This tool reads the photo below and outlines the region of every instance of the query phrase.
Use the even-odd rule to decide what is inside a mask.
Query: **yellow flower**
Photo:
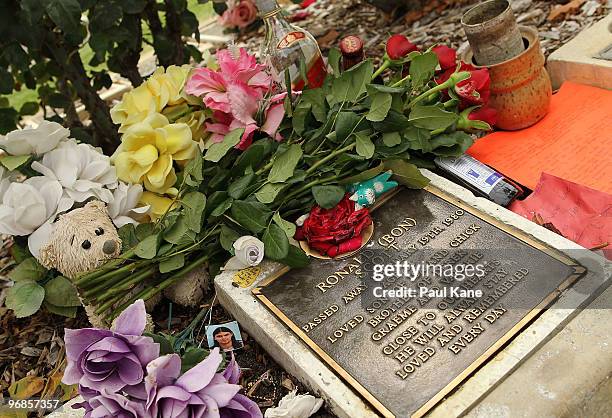
[[[171,198],[147,191],[144,191],[140,199],[140,203],[143,205],[147,205],[150,207],[148,213],[148,214],[151,219],[151,221],[155,221],[162,217],[165,213],[174,208],[177,204]]]
[[[176,182],[176,173],[173,165],[175,161],[182,164],[187,160],[192,159],[198,151],[197,145],[192,139],[191,129],[184,123],[169,124],[167,119],[161,114],[153,113],[143,121],[132,125],[123,135],[122,142],[113,155],[111,159],[115,166],[118,178],[128,183],[144,183],[145,189],[157,193],[163,194],[168,192]]]
[[[144,120],[153,113],[160,113],[167,105],[175,105],[183,102],[182,90],[190,70],[188,64],[180,67],[176,66],[170,66],[164,71],[163,67],[158,68],[150,77],[139,86],[131,91],[124,94],[122,101],[116,104],[111,110],[111,117],[114,123],[121,124],[118,132],[123,133],[131,126]]]

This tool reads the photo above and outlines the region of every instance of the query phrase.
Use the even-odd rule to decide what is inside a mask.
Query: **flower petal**
[[[139,299],[126,308],[116,319],[112,328],[115,332],[128,335],[142,335],[146,325],[146,311],[143,299]]]

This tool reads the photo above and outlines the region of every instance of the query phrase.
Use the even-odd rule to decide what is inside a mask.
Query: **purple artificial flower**
[[[256,403],[244,395],[237,393],[228,404],[228,405],[220,409],[220,418],[262,418],[263,416],[260,409]],[[222,375],[229,383],[236,384],[239,382],[241,373],[232,351],[231,355],[231,359]]]
[[[240,385],[230,384],[221,373],[215,373],[223,358],[216,347],[207,358],[180,376],[181,362],[180,357],[176,354],[171,354],[160,357],[147,365],[147,376],[145,380],[145,385],[148,395],[146,406],[147,412],[151,418],[161,417],[166,418],[219,418],[219,409],[228,405],[240,389]]]
[[[82,407],[86,409],[84,418],[102,418],[107,417],[130,418],[147,418],[143,401],[136,401],[130,400],[121,394],[108,392],[106,389],[102,389],[102,392],[86,401],[79,404],[75,404],[73,408]]]
[[[62,381],[66,384],[79,384],[81,388],[89,388],[101,393],[105,390],[109,393],[116,393],[123,389],[127,393],[139,391],[144,398],[144,393],[141,386],[144,378],[144,369],[147,364],[159,356],[159,344],[153,342],[153,338],[142,336],[146,323],[146,312],[143,300],[138,300],[124,310],[116,320],[115,324],[111,330],[92,328],[79,329],[75,330],[65,329],[66,354],[68,362]],[[109,401],[95,401],[100,405],[107,405]]]

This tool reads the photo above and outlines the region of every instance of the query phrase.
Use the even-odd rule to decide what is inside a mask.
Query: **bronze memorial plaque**
[[[584,274],[586,270],[564,255],[505,225],[435,188],[430,187],[425,190],[401,190],[373,211],[374,234],[369,243],[358,252],[345,258],[334,260],[314,259],[307,268],[293,270],[268,280],[254,291],[255,295],[377,410],[385,417],[422,416],[482,364],[547,306],[565,288]]]

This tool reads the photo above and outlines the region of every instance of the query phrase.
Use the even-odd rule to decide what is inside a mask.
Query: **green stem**
[[[138,299],[142,299],[146,301],[174,283],[174,282],[190,272],[204,264],[208,259],[212,255],[206,254],[182,269],[172,276],[166,279],[157,285],[150,288],[144,289],[136,295],[132,297],[118,308],[111,313],[111,318],[113,319],[123,311],[128,306]],[[110,305],[102,311],[103,312],[107,310]]]
[[[430,95],[448,88],[450,83],[449,84],[448,81],[434,87],[427,91],[421,94],[415,98],[408,104],[407,108],[409,109],[413,107],[419,102]]]
[[[381,66],[374,72],[371,78],[371,80],[373,80],[381,74],[389,67],[391,63],[389,60],[385,60]]]
[[[407,76],[401,79],[395,83],[390,86],[392,87],[399,87],[405,82],[409,80],[410,80],[410,75],[407,75]]]
[[[75,283],[78,287],[85,286],[97,278],[108,273],[110,271],[134,255],[134,249],[129,249],[124,253],[117,258],[113,260],[108,261],[103,267],[93,271],[80,276],[76,279]]]
[[[118,276],[128,273],[132,272],[143,265],[152,262],[150,261],[142,261],[128,264],[121,267],[115,270],[112,270],[107,272],[84,283],[78,282],[77,280],[76,286],[84,290],[89,290],[95,286],[100,284],[104,284],[108,281]]]
[[[108,291],[103,294],[97,299],[98,303],[101,303],[115,296],[120,294],[124,294],[134,285],[139,283],[148,277],[156,272],[158,268],[157,266],[152,266],[136,274],[131,276],[130,279],[120,284],[120,285],[111,287]]]
[[[334,151],[314,164],[308,169],[306,170],[306,174],[309,174],[313,172],[317,168],[328,161],[345,152],[352,150],[356,145],[355,142],[344,147]]]

